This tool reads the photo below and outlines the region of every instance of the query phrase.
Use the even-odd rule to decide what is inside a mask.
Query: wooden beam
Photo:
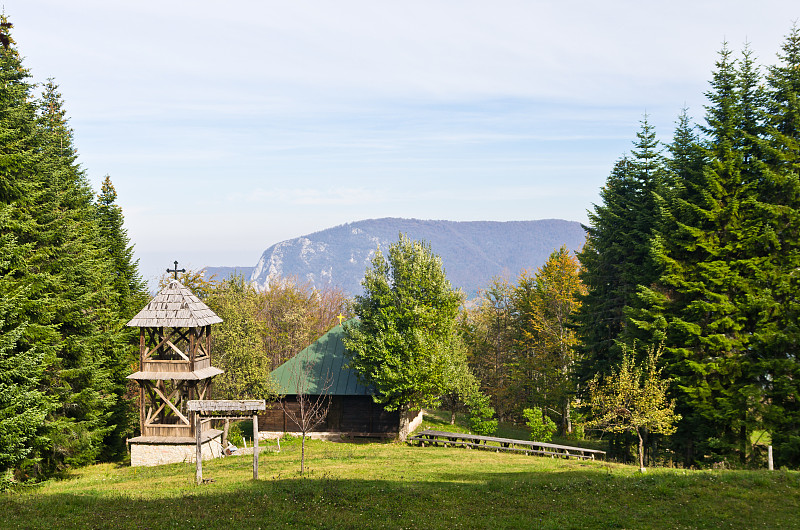
[[[194,371],[195,367],[196,346],[195,338],[195,334],[193,330],[189,334],[189,355],[190,371]]]
[[[146,348],[145,337],[145,328],[140,328],[139,347],[140,354],[139,359],[139,370],[142,371],[143,369],[143,359],[145,355]]]
[[[232,411],[247,412],[266,410],[266,405],[265,400],[193,400],[187,402],[187,410],[192,411],[198,411],[204,414],[216,412]]]
[[[174,345],[171,341],[167,340],[166,343],[168,346],[186,361],[190,361],[190,358],[182,351]]]
[[[168,398],[156,387],[154,387],[155,392],[159,395],[167,406],[187,425],[191,425],[190,420],[184,416],[176,406],[172,403],[171,398],[179,391],[178,387],[175,388]],[[163,406],[158,409],[160,410],[164,407]],[[180,395],[178,397],[180,400]]]
[[[137,382],[139,387],[139,408],[140,430],[140,434],[144,436],[145,412],[146,407],[145,400],[145,392],[143,384],[141,382]]]

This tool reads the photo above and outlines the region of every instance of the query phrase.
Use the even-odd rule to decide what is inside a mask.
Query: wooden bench
[[[563,458],[590,459],[597,457],[605,457],[605,451],[540,442],[492,437],[460,433],[453,433],[440,431],[424,430],[409,438],[409,442],[421,445],[450,446],[487,450],[524,453],[528,455],[538,455]]]

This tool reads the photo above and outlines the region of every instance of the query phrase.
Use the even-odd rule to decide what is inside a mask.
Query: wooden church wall
[[[385,411],[381,405],[374,402],[371,396],[331,396],[331,405],[325,420],[312,431],[315,432],[333,432],[367,434],[396,434],[399,429],[399,412],[393,412]],[[286,417],[280,406],[276,403],[270,403],[266,412],[259,415],[259,431],[270,431],[297,432],[297,426],[290,418]],[[285,401],[285,407],[296,414],[299,414],[299,405],[294,396],[288,396]]]

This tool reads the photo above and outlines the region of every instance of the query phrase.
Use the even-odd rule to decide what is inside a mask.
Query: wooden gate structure
[[[192,400],[187,403],[188,410],[194,414],[196,438],[196,483],[200,485],[203,481],[202,474],[202,443],[200,426],[203,418],[232,420],[241,419],[252,419],[253,427],[253,479],[258,480],[258,419],[257,412],[266,410],[266,402],[262,400]],[[242,412],[250,412],[250,416],[243,416]]]
[[[223,321],[188,289],[175,279],[159,292],[127,325],[140,328],[139,347],[139,370],[127,377],[139,383],[140,436],[129,440],[131,447],[131,465],[153,465],[184,461],[192,458],[195,438],[200,435],[207,446],[207,457],[219,456],[220,451],[212,444],[223,432],[211,428],[211,421],[196,422],[187,408],[187,401],[210,399],[212,378],[224,372],[211,365],[210,347],[211,341],[211,325]]]

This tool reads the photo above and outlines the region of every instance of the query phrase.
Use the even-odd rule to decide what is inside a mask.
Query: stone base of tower
[[[131,452],[131,466],[152,466],[182,462],[195,463],[196,447],[196,440],[192,437],[168,437],[140,436],[129,440]],[[202,461],[222,457],[222,430],[210,429],[203,433],[201,447]]]

